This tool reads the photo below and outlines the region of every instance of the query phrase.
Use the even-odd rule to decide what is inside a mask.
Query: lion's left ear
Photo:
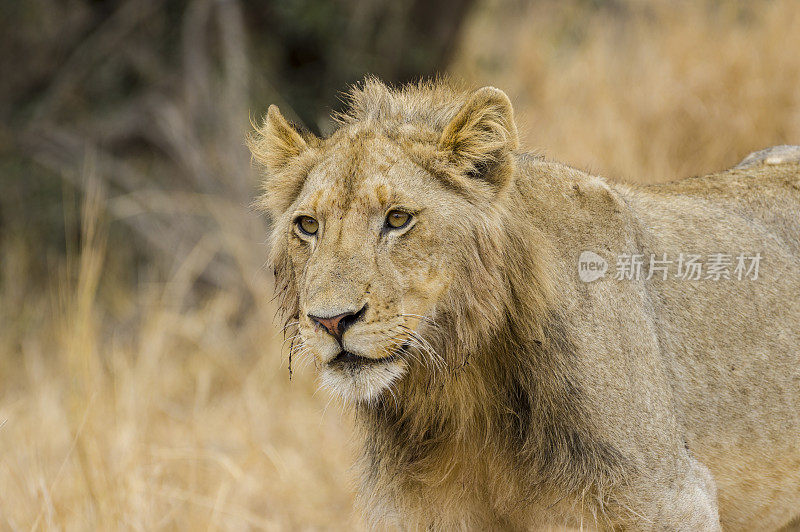
[[[458,113],[444,129],[438,144],[439,150],[447,153],[449,160],[458,167],[460,173],[469,177],[482,179],[499,188],[509,180],[511,172],[511,152],[518,147],[518,137],[511,103],[505,92],[493,87],[484,87],[475,91]]]

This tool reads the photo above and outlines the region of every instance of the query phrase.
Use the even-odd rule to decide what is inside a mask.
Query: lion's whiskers
[[[404,324],[400,324],[399,327],[404,330],[412,341],[417,343],[432,359],[439,369],[444,369],[446,366],[446,362],[436,351],[431,344],[414,330]]]
[[[286,338],[285,338],[281,344],[281,349],[283,348],[287,341],[293,341],[296,339],[301,337],[300,333],[299,333]]]
[[[301,369],[305,369],[312,357],[307,356],[311,349],[305,342],[301,342],[295,349],[292,353],[293,357],[299,358],[301,365]]]
[[[417,314],[401,313],[400,316],[403,317],[410,317],[415,318],[426,321],[427,322],[436,327],[439,327],[438,323],[436,323],[436,321],[429,317]]]
[[[287,329],[291,327],[299,325],[300,321],[292,321],[294,322],[289,322],[282,326],[279,331],[278,331],[272,336],[275,337],[281,334],[285,334]]]
[[[393,348],[392,350],[385,346],[380,349],[387,357],[394,355],[401,346],[405,343],[405,339],[391,338],[389,342],[389,346]],[[426,361],[417,356],[417,354],[411,351],[406,350],[405,352],[417,362],[421,364],[427,365]]]

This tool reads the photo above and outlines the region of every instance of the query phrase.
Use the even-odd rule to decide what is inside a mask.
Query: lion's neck
[[[544,492],[564,497],[613,482],[619,471],[619,459],[614,450],[603,446],[591,433],[574,369],[574,351],[567,322],[550,300],[545,238],[506,225],[499,246],[496,239],[475,241],[477,250],[491,273],[493,266],[505,274],[476,280],[464,273],[465,285],[456,291],[449,312],[435,316],[441,327],[431,333],[431,342],[448,363],[448,371],[432,373],[418,367],[399,383],[394,396],[388,395],[371,407],[363,407],[358,416],[364,435],[362,492],[381,491],[389,497],[400,498],[415,486],[440,486],[449,482],[456,491],[466,485],[482,485],[470,476],[482,475],[483,485],[514,484],[518,496],[532,500]],[[517,265],[527,276],[516,276],[503,268],[508,264]],[[465,328],[482,331],[477,335],[465,336]]]

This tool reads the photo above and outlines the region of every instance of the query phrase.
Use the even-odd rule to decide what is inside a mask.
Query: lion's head
[[[408,373],[454,362],[442,359],[442,329],[468,349],[501,318],[505,290],[502,269],[494,267],[502,260],[503,220],[507,215],[498,201],[512,180],[517,134],[508,97],[500,90],[488,87],[464,94],[440,85],[418,85],[394,91],[372,79],[350,93],[350,111],[340,117],[340,127],[324,140],[293,128],[272,105],[264,122],[250,139],[250,146],[265,175],[262,203],[272,220],[271,257],[288,322],[296,324],[300,348],[317,359],[323,383],[346,398],[360,402],[371,401]]]

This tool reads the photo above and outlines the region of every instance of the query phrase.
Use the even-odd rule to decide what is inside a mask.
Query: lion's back
[[[657,185],[644,188],[652,193],[668,208],[672,208],[675,213],[687,216],[692,219],[699,215],[712,219],[719,232],[730,232],[734,236],[742,232],[741,225],[759,226],[779,239],[796,253],[800,253],[800,161],[789,160],[776,164],[761,163],[735,167],[725,172],[686,179],[662,185]]]

